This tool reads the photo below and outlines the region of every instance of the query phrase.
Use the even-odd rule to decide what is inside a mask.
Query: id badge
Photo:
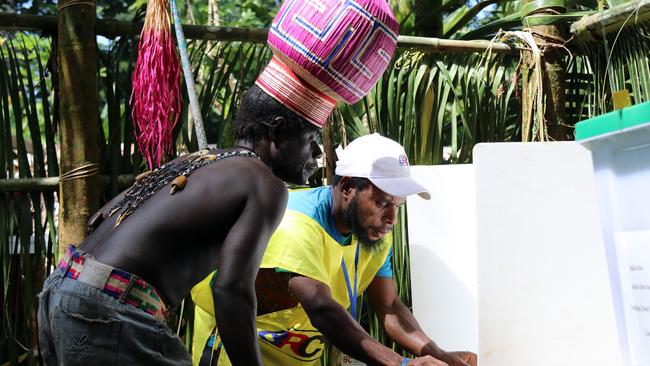
[[[343,353],[341,353],[341,361],[340,365],[343,366],[366,366],[366,364],[351,357]]]

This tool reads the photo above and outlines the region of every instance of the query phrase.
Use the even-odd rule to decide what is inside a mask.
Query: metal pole
[[[172,16],[174,21],[175,32],[186,86],[189,100],[189,105],[191,110],[197,138],[199,150],[207,149],[207,140],[204,128],[203,120],[200,111],[199,103],[197,99],[192,71],[187,52],[187,46],[179,14],[175,0],[170,0]]]

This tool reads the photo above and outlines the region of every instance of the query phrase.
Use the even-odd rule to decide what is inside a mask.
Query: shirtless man
[[[302,183],[315,169],[315,159],[322,154],[314,141],[338,102],[355,103],[366,95],[385,71],[396,48],[399,25],[385,0],[372,0],[360,2],[285,0],[271,26],[267,41],[274,55],[240,106],[237,119],[236,148],[191,155],[176,160],[135,184],[133,188],[109,203],[91,223],[94,231],[80,246],[86,254],[72,247],[62,265],[46,281],[39,302],[39,342],[46,364],[189,364],[189,356],[180,341],[162,321],[166,306],[176,306],[192,287],[216,268],[220,277],[209,289],[218,304],[215,314],[225,348],[234,366],[262,365],[255,327],[256,301],[254,282],[269,237],[280,221],[287,202],[287,192],[279,177],[288,181]]]
[[[66,257],[47,280],[40,295],[38,316],[40,352],[47,365],[128,364],[190,364],[190,357],[182,343],[165,324],[164,317],[169,308],[177,306],[193,286],[217,267],[220,275],[212,293],[219,303],[215,313],[223,333],[223,342],[235,365],[262,365],[255,329],[256,304],[254,282],[268,239],[282,218],[287,200],[287,191],[281,179],[302,184],[314,171],[321,151],[315,141],[321,130],[288,109],[254,85],[247,93],[238,112],[235,131],[236,147],[201,152],[178,158],[140,180],[101,209],[91,220],[92,232],[80,245],[81,250],[71,246]],[[178,174],[186,177],[186,184],[177,179]]]

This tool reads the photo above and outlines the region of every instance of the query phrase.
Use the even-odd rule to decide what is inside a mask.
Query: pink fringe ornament
[[[136,139],[139,149],[151,169],[161,165],[166,158],[173,152],[172,131],[178,121],[181,110],[180,79],[180,66],[170,25],[169,6],[167,0],[149,0],[144,25],[140,36],[138,56],[132,79],[132,93],[131,97],[132,113]]]

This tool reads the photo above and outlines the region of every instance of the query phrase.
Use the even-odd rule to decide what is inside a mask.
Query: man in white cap
[[[391,231],[397,220],[397,212],[409,195],[417,194],[429,200],[429,192],[411,177],[408,160],[402,145],[375,133],[356,139],[338,153],[336,176],[332,185],[313,189],[291,192],[284,218],[272,237],[263,258],[256,284],[258,303],[257,330],[264,363],[268,365],[320,365],[326,339],[349,357],[343,357],[343,365],[353,365],[350,357],[372,365],[439,365],[464,366],[476,364],[476,356],[468,352],[444,352],[421,329],[412,314],[399,298],[392,277],[392,248]],[[400,345],[418,357],[414,359],[405,358],[373,339],[358,323],[357,299],[363,292],[367,293],[369,300],[387,334]],[[228,365],[227,355],[219,351],[219,335],[217,331],[205,344],[206,348],[202,351],[204,364]],[[197,316],[203,319],[202,324],[214,327],[214,322],[208,324],[209,315],[200,309],[211,309],[211,304],[198,300]],[[200,298],[198,286],[195,298]]]

